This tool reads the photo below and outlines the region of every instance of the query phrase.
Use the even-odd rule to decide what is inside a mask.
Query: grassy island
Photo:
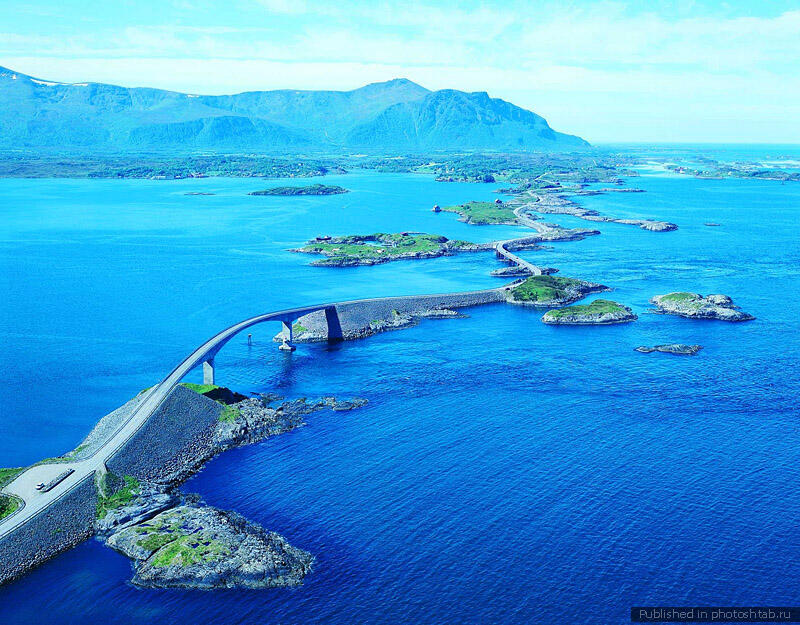
[[[531,276],[512,290],[513,299],[517,301],[544,303],[568,299],[571,291],[585,284],[580,280],[571,278],[546,275]]]
[[[459,240],[450,240],[440,235],[420,233],[377,233],[368,235],[351,235],[339,237],[319,237],[303,247],[292,251],[313,254],[317,254],[327,257],[312,264],[330,266],[343,266],[370,265],[403,259],[430,258],[451,254],[457,251],[467,251],[485,249],[482,246]]]
[[[478,225],[501,224],[517,224],[518,220],[512,209],[504,203],[489,202],[483,201],[472,201],[465,204],[443,207],[442,211],[458,213],[463,221],[470,224]]]
[[[610,300],[598,299],[586,305],[576,305],[549,311],[542,317],[542,322],[550,324],[566,324],[579,325],[584,324],[595,325],[625,323],[636,320],[637,316],[627,307]]]
[[[315,196],[324,195],[331,195],[347,193],[350,191],[340,186],[332,185],[315,184],[307,186],[285,186],[275,187],[263,190],[251,192],[247,195],[256,196],[300,196],[311,195]]]
[[[753,316],[740,310],[727,295],[713,294],[705,296],[690,292],[674,292],[653,297],[650,302],[655,304],[659,312],[676,315],[688,318],[707,319],[714,319],[728,321],[743,321],[754,320]]]

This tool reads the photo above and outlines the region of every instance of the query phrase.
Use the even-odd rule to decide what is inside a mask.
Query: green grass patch
[[[699,299],[697,294],[686,292],[674,292],[662,296],[659,298],[661,301],[684,302],[690,302],[695,301]]]
[[[4,487],[4,486],[12,481],[21,473],[26,469],[22,467],[16,468],[0,468],[0,488]]]
[[[14,513],[20,506],[20,501],[15,497],[0,494],[0,520]]]
[[[178,537],[159,550],[153,557],[151,561],[154,566],[165,567],[172,565],[188,566],[195,563],[217,560],[228,554],[228,549],[221,543],[213,539],[209,539],[200,534],[191,534]]]
[[[221,388],[219,386],[211,384],[199,384],[183,382],[181,385],[199,394],[205,394],[211,391]]]
[[[123,507],[131,502],[141,491],[139,481],[135,478],[127,475],[123,476],[124,486],[114,493],[109,495],[99,494],[98,499],[96,513],[98,519],[104,518],[109,511]]]
[[[703,303],[703,299],[695,293],[683,292],[674,292],[658,297],[657,302],[664,304],[670,304],[682,307],[684,309],[694,309],[696,310],[702,307]]]
[[[292,328],[294,334],[300,334],[305,333],[309,331],[309,329],[299,323],[295,323]]]
[[[511,290],[514,299],[517,301],[544,302],[554,301],[562,299],[569,295],[566,289],[571,286],[577,286],[582,282],[576,279],[546,275],[528,277],[523,283]]]
[[[176,540],[176,536],[165,533],[150,533],[147,537],[137,541],[137,545],[150,552],[154,552],[173,541]]]
[[[66,462],[70,460],[70,458],[63,456],[53,457],[45,458],[36,462],[33,466],[37,466],[47,464],[57,463],[61,463]]]
[[[575,305],[549,311],[546,315],[554,319],[575,315],[597,315],[620,312],[627,312],[625,307],[613,301],[607,300],[599,299],[585,305]]]
[[[465,204],[443,207],[442,211],[458,213],[463,216],[468,223],[480,225],[511,223],[517,223],[518,220],[512,209],[505,204],[498,204],[494,202],[476,201],[472,201]]]
[[[241,413],[239,409],[234,406],[222,404],[223,409],[218,418],[220,422],[234,422],[241,417]]]

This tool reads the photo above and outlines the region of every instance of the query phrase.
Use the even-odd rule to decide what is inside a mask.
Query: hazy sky
[[[72,0],[23,2],[0,0],[0,64],[33,76],[68,82],[96,81],[214,94],[263,89],[350,89],[372,82],[405,76],[431,89],[448,88],[487,92],[544,115],[555,129],[581,135],[590,141],[763,142],[800,142],[800,0],[595,2],[473,2],[469,1],[371,2],[288,0],[115,0],[108,3]]]

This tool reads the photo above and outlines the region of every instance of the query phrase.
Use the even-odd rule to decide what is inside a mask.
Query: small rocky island
[[[705,297],[699,294],[690,292],[675,292],[654,297],[649,301],[657,307],[658,313],[671,314],[694,319],[714,319],[733,322],[752,320],[756,317],[739,310],[729,296],[718,294],[712,294]]]
[[[224,511],[190,500],[159,513],[145,521],[128,525],[109,536],[106,541],[109,546],[134,560],[133,584],[150,587],[187,587],[205,589],[225,587],[260,588],[299,585],[311,569],[314,558],[307,552],[292,546],[279,534],[267,531],[234,512]],[[138,506],[147,505],[140,492],[131,503]]]
[[[303,247],[291,251],[296,252],[323,255],[324,259],[314,261],[311,265],[337,267],[372,265],[398,260],[432,258],[443,256],[465,251],[477,251],[491,249],[491,245],[475,244],[460,240],[450,240],[443,236],[432,234],[404,232],[400,233],[378,233],[366,235],[353,235],[337,237],[318,237]]]
[[[456,213],[460,215],[460,221],[470,224],[477,225],[502,224],[507,225],[517,225],[519,221],[512,207],[497,199],[495,202],[479,201],[471,201],[461,205],[448,206],[441,209],[443,211]]]
[[[603,285],[566,277],[547,275],[532,276],[508,291],[508,303],[545,308],[563,306],[579,300],[591,293],[609,291],[610,289]]]
[[[285,186],[275,187],[263,190],[255,191],[248,193],[248,195],[255,196],[309,196],[332,195],[348,193],[350,191],[340,186],[332,185],[315,184],[306,186]]]
[[[635,351],[643,353],[649,353],[658,352],[679,355],[695,355],[702,349],[701,345],[676,344],[664,344],[653,346],[640,346],[635,348]]]
[[[587,305],[577,305],[548,311],[542,318],[543,323],[555,325],[603,325],[627,323],[634,321],[638,318],[631,309],[614,301],[599,299]]]

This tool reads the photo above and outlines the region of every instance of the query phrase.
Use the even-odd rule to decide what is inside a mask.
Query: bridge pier
[[[282,343],[278,346],[280,350],[290,352],[295,351],[296,347],[292,344],[293,338],[293,320],[287,321],[282,321],[284,334]],[[287,338],[287,334],[288,336],[288,341]]]
[[[215,385],[215,380],[214,359],[213,357],[203,362],[203,384],[208,384]]]

